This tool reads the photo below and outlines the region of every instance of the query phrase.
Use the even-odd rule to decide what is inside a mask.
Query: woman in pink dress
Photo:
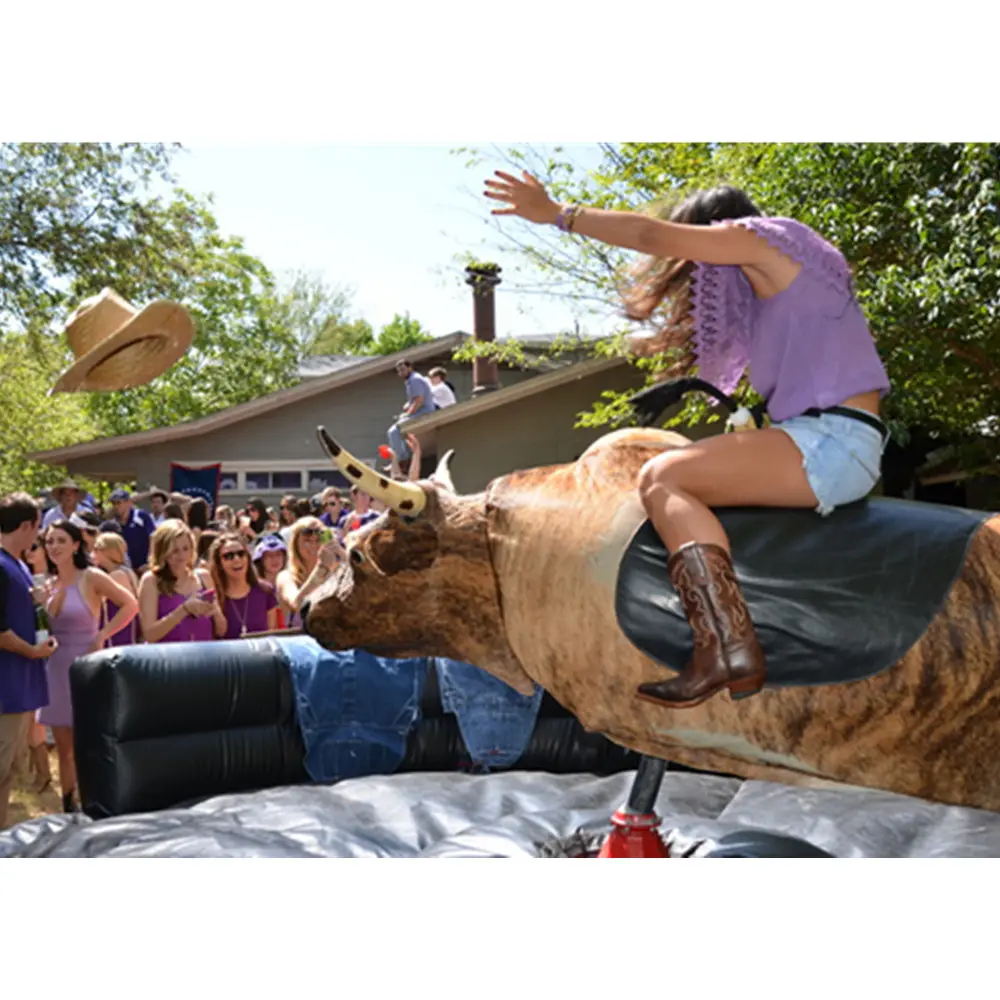
[[[247,544],[239,533],[223,533],[212,546],[209,556],[209,564],[216,595],[216,610],[213,615],[215,637],[221,639],[239,639],[249,634],[278,629],[278,603],[273,586],[258,579]]]
[[[106,574],[90,566],[81,530],[68,520],[57,520],[49,528],[44,541],[52,578],[49,584],[45,606],[51,635],[58,640],[59,646],[46,662],[50,704],[39,710],[38,721],[52,728],[57,750],[64,811],[75,810],[76,772],[73,745],[73,718],[69,679],[70,667],[77,658],[102,648],[108,638],[126,626],[137,614],[137,605],[133,594]],[[119,610],[103,629],[98,625],[102,599],[113,602]]]
[[[168,519],[161,523],[151,537],[149,570],[143,575],[139,585],[139,614],[143,636],[147,642],[178,642],[211,641],[213,637],[211,616],[215,607],[209,574],[204,570],[195,568],[196,545],[192,530],[180,519]]]

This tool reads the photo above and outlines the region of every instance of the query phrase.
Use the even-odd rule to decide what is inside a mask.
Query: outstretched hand
[[[505,203],[507,207],[492,209],[491,214],[500,216],[513,215],[523,218],[530,222],[541,224],[554,224],[559,216],[560,206],[550,198],[542,184],[526,171],[522,172],[523,181],[499,170],[495,172],[496,179],[490,179],[484,182],[487,189],[484,193],[486,197]]]

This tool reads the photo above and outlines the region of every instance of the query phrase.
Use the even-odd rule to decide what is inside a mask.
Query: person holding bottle
[[[47,705],[49,697],[44,661],[59,647],[55,639],[37,635],[31,575],[19,556],[36,541],[41,519],[38,507],[27,493],[13,493],[0,501],[0,828],[5,828],[15,760],[27,737],[35,711]]]

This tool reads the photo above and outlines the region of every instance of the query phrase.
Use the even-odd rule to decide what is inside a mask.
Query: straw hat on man
[[[106,287],[98,294],[83,301],[67,320],[66,335],[76,361],[59,379],[49,392],[112,391],[144,385],[165,372],[184,354],[193,339],[194,329],[192,319],[183,306],[171,301],[158,300],[139,310],[111,289]]]

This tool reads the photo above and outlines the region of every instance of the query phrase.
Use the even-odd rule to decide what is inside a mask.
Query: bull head
[[[390,480],[352,456],[320,426],[317,432],[323,449],[344,475],[390,508],[375,521],[346,538],[346,559],[303,608],[303,628],[327,649],[363,648],[375,654],[388,657],[443,656],[480,666],[527,695],[535,689],[510,648],[504,632],[498,588],[492,566],[487,535],[485,495],[464,497],[456,494],[449,470],[451,452],[444,456],[431,478],[414,483]]]

